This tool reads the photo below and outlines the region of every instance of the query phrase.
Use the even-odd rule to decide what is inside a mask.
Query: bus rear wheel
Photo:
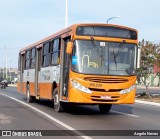
[[[26,89],[26,95],[27,101],[28,103],[33,102],[35,101],[33,100],[35,100],[33,96],[30,95],[30,88],[29,84],[27,84]]]
[[[63,112],[64,111],[63,104],[63,103],[59,101],[59,98],[58,89],[56,89],[58,88],[54,89],[53,93],[53,97],[54,109],[56,112]]]
[[[99,109],[101,113],[108,113],[110,110],[112,106],[112,104],[99,104]]]

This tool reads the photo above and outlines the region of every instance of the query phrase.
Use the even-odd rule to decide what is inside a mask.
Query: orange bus
[[[112,104],[133,104],[135,100],[135,94],[136,90],[135,86],[136,80],[137,51],[138,37],[137,30],[127,27],[109,24],[75,24],[54,34],[28,46],[20,50],[19,55],[18,70],[19,68],[18,81],[18,91],[23,92],[26,96],[28,102],[43,98],[51,100],[54,102],[54,108],[56,112],[63,111],[65,107],[68,103],[77,104],[84,104],[99,105],[100,112],[107,113],[111,108]]]

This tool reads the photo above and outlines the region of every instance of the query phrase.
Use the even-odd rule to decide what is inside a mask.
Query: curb
[[[138,100],[135,100],[136,103],[146,104],[147,105],[160,106],[160,103],[151,102]]]

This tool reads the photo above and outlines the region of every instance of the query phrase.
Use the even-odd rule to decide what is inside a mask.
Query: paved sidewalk
[[[159,94],[160,94],[160,87],[149,87],[151,86],[148,87],[150,94],[154,94],[152,95],[156,94],[154,95]],[[147,87],[143,86],[138,85],[137,88],[136,94],[140,94],[144,92],[146,92],[146,88]]]
[[[160,90],[160,87],[156,87],[150,86],[147,88],[152,89]],[[147,87],[144,85],[137,85],[137,88],[139,88],[142,89],[140,88],[144,89]]]

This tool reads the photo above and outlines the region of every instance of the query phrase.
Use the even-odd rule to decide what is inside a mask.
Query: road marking
[[[117,111],[111,110],[111,112],[112,112],[124,115],[135,117],[139,117],[141,116],[130,114]]]
[[[85,139],[93,139],[91,137],[87,136],[82,133],[78,131],[75,131],[77,130],[72,127],[66,124],[52,116],[40,110],[35,107],[32,106],[28,104],[13,97],[9,96],[5,94],[0,93],[0,95],[2,95],[13,100],[22,104],[26,106],[39,113],[45,116],[51,120],[66,128],[67,129],[72,131],[79,136]]]

